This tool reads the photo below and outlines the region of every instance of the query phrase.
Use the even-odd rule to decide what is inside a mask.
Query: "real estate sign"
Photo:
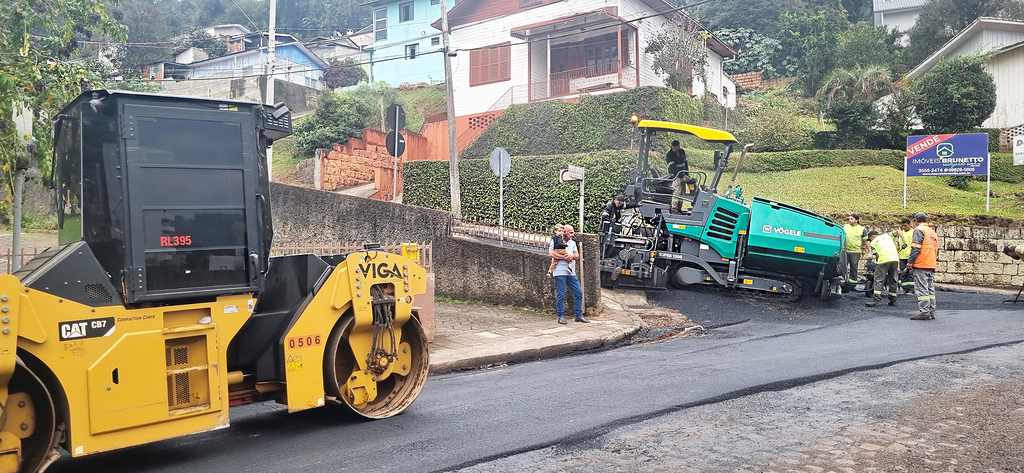
[[[976,134],[947,134],[941,135],[907,136],[907,152],[906,173],[907,177],[920,176],[952,176],[985,175],[989,173],[988,158],[988,135],[983,133]]]
[[[950,134],[915,136],[907,136],[907,155],[905,164],[904,191],[904,208],[907,208],[907,178],[917,176],[960,176],[987,175],[986,213],[989,209],[990,183],[990,157],[988,153],[988,134],[978,133],[976,134]]]

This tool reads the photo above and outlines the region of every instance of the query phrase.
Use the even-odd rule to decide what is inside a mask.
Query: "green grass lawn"
[[[972,216],[985,215],[985,181],[971,181],[967,192],[947,186],[945,177],[912,177],[907,180],[907,209],[903,208],[903,172],[890,167],[880,166],[814,168],[778,173],[740,173],[736,182],[743,187],[743,193],[748,202],[751,196],[759,196],[802,207],[824,214],[833,215],[855,212],[871,215],[897,217],[920,211],[937,216],[939,221],[953,221]],[[1024,188],[1019,184],[992,181],[991,191],[1000,197],[991,199],[989,216],[1018,219],[1024,209]],[[723,177],[723,188],[731,174]]]
[[[416,131],[420,131],[424,122],[426,114],[435,114],[445,112],[447,105],[445,101],[446,93],[445,85],[442,83],[414,90],[404,91],[399,91],[399,95],[403,98],[407,105],[406,109],[407,121],[406,129]]]

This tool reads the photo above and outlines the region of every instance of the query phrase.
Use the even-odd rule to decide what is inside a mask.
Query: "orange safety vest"
[[[917,226],[915,230],[920,230],[923,234],[923,243],[912,243],[912,247],[919,248],[919,252],[913,264],[914,268],[927,269],[936,269],[937,265],[938,237],[934,230],[924,222]]]

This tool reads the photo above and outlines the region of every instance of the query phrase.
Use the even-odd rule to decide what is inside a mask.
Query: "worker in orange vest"
[[[919,314],[910,317],[911,320],[934,320],[936,305],[934,283],[934,273],[937,266],[938,240],[937,234],[927,223],[927,215],[919,211],[914,216],[918,226],[914,229],[910,255],[908,259],[907,268],[913,271],[915,284],[914,288],[918,298]]]

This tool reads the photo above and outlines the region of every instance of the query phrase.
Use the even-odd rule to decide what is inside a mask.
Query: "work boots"
[[[910,317],[911,320],[934,320],[935,318],[934,311],[931,311],[927,313],[920,313],[916,315]]]

